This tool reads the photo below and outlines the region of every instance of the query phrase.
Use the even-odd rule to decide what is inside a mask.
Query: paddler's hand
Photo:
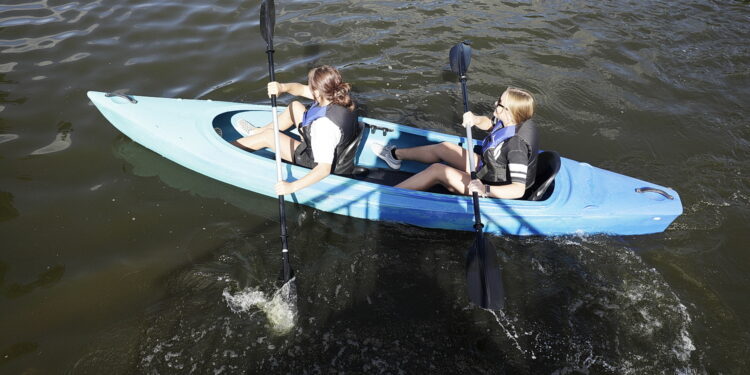
[[[468,185],[469,194],[472,195],[475,191],[481,197],[486,197],[486,188],[484,184],[478,179],[472,179]]]
[[[463,115],[463,126],[467,128],[477,125],[479,119],[473,113],[469,111],[470,112],[465,112]]]
[[[275,191],[277,195],[288,195],[293,193],[296,191],[293,184],[285,181],[280,181],[275,184]]]
[[[277,97],[281,94],[285,92],[283,84],[275,81],[267,83],[267,87],[268,97],[270,98],[271,96],[276,95]]]

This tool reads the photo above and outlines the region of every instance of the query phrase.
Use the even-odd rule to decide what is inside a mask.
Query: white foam
[[[287,333],[293,329],[296,323],[297,317],[297,312],[296,301],[297,297],[293,279],[286,283],[269,298],[265,293],[253,288],[248,288],[233,295],[228,290],[224,290],[223,295],[231,310],[236,313],[245,313],[255,309],[258,309],[264,312],[269,322],[272,329],[275,333],[282,334]]]

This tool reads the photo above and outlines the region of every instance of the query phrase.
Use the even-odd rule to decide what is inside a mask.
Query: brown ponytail
[[[311,90],[317,90],[326,99],[330,101],[334,104],[340,105],[346,108],[350,111],[354,111],[356,106],[349,94],[351,89],[351,85],[343,81],[341,75],[337,69],[331,66],[324,65],[311,70],[308,75],[308,80]]]

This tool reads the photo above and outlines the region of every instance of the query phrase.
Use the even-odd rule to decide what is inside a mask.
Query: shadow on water
[[[410,236],[398,230],[380,233],[381,225],[351,222],[365,231],[355,237],[338,233],[311,217],[298,229],[306,234],[292,237],[297,275],[299,321],[289,334],[276,335],[266,316],[255,309],[234,313],[222,294],[228,288],[240,289],[247,286],[237,276],[266,274],[264,267],[276,268],[278,263],[277,246],[257,246],[256,233],[229,241],[206,258],[166,276],[163,281],[169,286],[168,296],[144,314],[102,335],[102,341],[95,344],[97,355],[84,358],[77,364],[74,373],[97,368],[106,357],[111,367],[122,373],[180,372],[209,373],[324,373],[355,370],[360,372],[417,373],[425,370],[454,369],[453,373],[506,373],[506,365],[500,344],[486,338],[485,330],[493,327],[475,321],[475,315],[486,313],[465,307],[468,303],[463,294],[452,295],[463,288],[443,272],[435,272],[444,268],[462,267],[461,255],[444,248],[447,238],[430,239],[436,232],[418,232],[425,245],[435,245],[442,249],[437,256],[425,246],[413,253],[399,250]],[[250,281],[262,290],[273,290],[272,283]],[[108,339],[125,343],[106,351]]]
[[[13,205],[13,194],[6,192],[0,192],[0,222],[12,219],[19,216],[19,212]]]
[[[304,52],[304,56],[315,57],[307,61],[306,66],[308,71],[316,67],[321,65],[319,55],[320,57],[321,46],[318,44],[307,44],[302,47]]]
[[[488,313],[468,307],[463,282],[463,251],[455,252],[453,233],[368,222],[289,204],[291,242],[292,262],[297,273],[297,327],[283,336],[275,332],[267,316],[258,307],[235,313],[226,299],[225,292],[235,293],[250,287],[270,295],[278,286],[275,277],[280,267],[277,225],[268,222],[276,219],[276,201],[269,198],[249,199],[253,194],[193,173],[128,140],[122,139],[115,144],[115,153],[129,163],[134,174],[141,176],[157,176],[169,186],[205,197],[219,197],[240,208],[251,208],[254,216],[265,217],[216,250],[203,253],[207,256],[170,273],[156,283],[167,285],[167,295],[143,314],[106,331],[93,343],[89,352],[74,365],[72,374],[113,367],[124,373],[192,371],[196,373],[219,371],[256,373],[289,371],[296,373],[359,369],[365,372],[456,368],[463,372],[480,372],[503,373],[506,367],[501,347],[495,340],[484,335],[483,330],[496,328]],[[403,252],[404,243],[413,243],[415,251]],[[485,321],[476,324],[477,314]],[[446,340],[432,340],[437,334]]]
[[[39,344],[34,342],[19,342],[0,349],[0,366],[6,363],[35,352],[39,349]]]
[[[4,285],[4,278],[7,271],[7,266],[4,262],[0,262],[0,295],[7,298],[12,299],[23,296],[41,287],[49,287],[59,282],[65,272],[65,267],[61,265],[50,266],[44,271],[40,273],[34,281],[25,284],[17,283],[13,283],[8,285]]]
[[[59,282],[65,272],[65,267],[60,265],[48,267],[45,271],[41,272],[34,281],[25,284],[19,283],[5,284],[5,278],[9,268],[8,264],[4,261],[0,261],[0,297],[10,299],[15,299],[27,295],[38,288],[50,287]],[[0,366],[25,356],[31,355],[39,350],[39,344],[35,342],[31,342],[23,341],[14,343],[0,348]]]
[[[141,177],[157,177],[167,185],[180,191],[186,191],[205,198],[220,199],[234,206],[259,216],[272,218],[278,214],[278,204],[267,198],[206,177],[181,166],[149,150],[126,138],[122,137],[115,142],[114,153],[127,162],[131,173]]]
[[[279,269],[278,242],[274,235],[277,228],[253,228],[186,266],[167,275],[159,282],[167,285],[167,295],[143,314],[105,332],[91,348],[97,355],[80,359],[73,374],[101,365],[104,358],[121,373],[223,372],[236,373],[325,373],[347,371],[366,373],[577,373],[654,373],[666,370],[690,374],[698,365],[690,355],[694,348],[688,333],[690,318],[684,306],[656,271],[648,268],[627,246],[627,241],[598,238],[517,239],[491,238],[504,250],[508,306],[498,317],[468,304],[463,273],[464,245],[470,243],[470,234],[374,223],[314,211],[291,228],[292,261],[297,272],[297,323],[290,332],[279,335],[260,308],[233,311],[224,293],[251,287],[269,294],[278,287],[267,275]],[[414,251],[404,251],[405,243],[411,243]],[[349,228],[344,234],[334,228]]]

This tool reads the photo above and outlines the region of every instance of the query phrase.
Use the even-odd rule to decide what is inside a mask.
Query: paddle
[[[469,297],[472,302],[481,307],[495,310],[504,308],[504,289],[499,268],[496,261],[496,251],[488,239],[484,236],[480,213],[478,194],[474,191],[473,198],[475,239],[467,255],[467,281]],[[459,76],[462,88],[464,112],[468,112],[468,97],[466,85],[466,74],[471,58],[471,48],[469,42],[465,41],[455,45],[450,51],[450,60],[451,70]],[[467,149],[470,167],[474,165],[473,141],[471,127],[466,127],[467,135]],[[471,179],[477,179],[476,171],[471,171]]]
[[[262,36],[267,44],[266,52],[268,56],[269,80],[271,82],[275,81],[275,77],[273,57],[273,34],[275,22],[274,0],[263,0],[261,4],[260,13],[260,27]],[[282,278],[285,283],[289,281],[292,276],[293,272],[289,263],[288,238],[285,216],[285,201],[283,195],[279,195],[280,234],[282,246],[282,260],[283,264],[282,273]],[[282,169],[280,152],[279,129],[277,114],[277,110],[276,95],[272,95],[271,98],[274,132],[275,155],[277,174],[277,182],[282,181]]]

